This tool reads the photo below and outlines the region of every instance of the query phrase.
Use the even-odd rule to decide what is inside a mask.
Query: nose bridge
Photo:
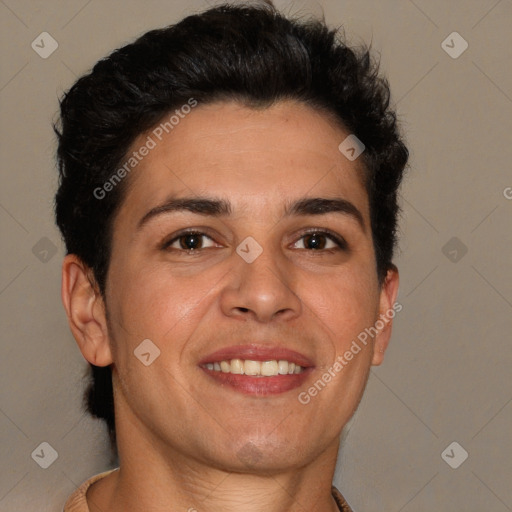
[[[292,278],[292,269],[288,267],[284,258],[279,249],[273,246],[268,239],[260,244],[253,237],[248,237],[239,244],[233,257],[232,271],[230,282],[222,297],[222,306],[224,313],[231,316],[253,314],[259,321],[268,321],[278,314],[289,319],[299,314],[301,309],[300,301],[293,287]]]

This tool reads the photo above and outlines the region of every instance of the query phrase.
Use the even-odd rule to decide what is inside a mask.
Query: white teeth
[[[209,370],[212,370],[227,373],[255,376],[273,376],[291,374],[298,374],[305,370],[303,367],[291,362],[284,360],[273,360],[261,362],[252,360],[233,359],[212,363],[208,363],[204,366]]]
[[[230,372],[234,374],[244,374],[244,368],[243,361],[239,359],[232,359],[230,365]]]
[[[244,360],[244,373],[247,375],[260,375],[261,373],[261,362],[259,361],[246,360],[245,362]]]
[[[278,362],[274,360],[271,361],[261,362],[261,375],[268,376],[273,376],[278,375]]]
[[[279,360],[278,363],[278,368],[279,374],[288,374],[288,369],[289,365],[288,361],[284,360]]]

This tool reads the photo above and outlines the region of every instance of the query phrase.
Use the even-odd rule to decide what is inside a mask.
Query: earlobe
[[[71,254],[64,258],[62,269],[62,281],[61,294],[64,307],[66,311],[70,328],[82,354],[87,361],[97,366],[106,366],[112,363],[112,359],[108,334],[104,303],[102,296],[93,279],[91,270],[75,255]]]
[[[392,328],[392,320],[396,314],[401,310],[401,305],[395,304],[398,293],[399,281],[399,275],[397,267],[393,265],[388,271],[380,292],[379,317],[376,323],[379,332],[376,336],[374,342],[374,349],[372,361],[372,365],[379,366],[383,361],[385,352],[390,340]]]

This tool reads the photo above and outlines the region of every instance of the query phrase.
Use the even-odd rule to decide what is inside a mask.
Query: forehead
[[[145,145],[151,148],[128,177],[127,189],[121,210],[126,214],[139,214],[163,201],[171,194],[179,196],[208,195],[229,196],[236,212],[247,213],[257,207],[265,210],[295,197],[312,196],[345,196],[356,202],[364,214],[368,207],[364,181],[364,169],[361,159],[351,162],[339,151],[338,146],[350,133],[323,112],[296,101],[282,101],[268,108],[254,109],[235,102],[221,102],[197,106],[166,124],[171,115],[165,117],[160,125],[139,136],[132,146],[127,157]]]

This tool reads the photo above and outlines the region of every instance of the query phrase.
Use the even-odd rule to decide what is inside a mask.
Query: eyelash
[[[334,242],[337,246],[336,248],[322,249],[301,249],[310,252],[336,252],[340,250],[348,251],[348,244],[341,236],[325,228],[312,228],[302,233],[298,240],[299,240],[309,235],[322,235]],[[162,244],[162,250],[169,250],[170,246],[181,238],[190,235],[199,235],[204,236],[213,241],[213,238],[201,231],[194,229],[189,229],[180,232],[167,241]],[[179,248],[179,249],[174,248],[170,250],[174,250],[188,254],[193,254],[205,249],[191,249],[187,250]]]

